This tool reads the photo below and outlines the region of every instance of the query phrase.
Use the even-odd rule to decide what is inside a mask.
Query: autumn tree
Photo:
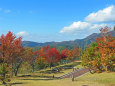
[[[4,62],[11,66],[11,76],[13,76],[13,67],[14,63],[18,56],[20,56],[20,52],[21,52],[23,48],[21,44],[21,42],[22,38],[20,37],[16,38],[16,37],[13,33],[9,31],[6,35],[4,35],[2,34],[0,38],[0,44],[1,42],[0,49],[0,56],[3,62]]]
[[[32,68],[32,72],[34,72],[36,59],[38,57],[36,57],[32,48],[24,48],[24,57],[26,58],[24,58],[26,62],[28,62]]]
[[[53,63],[56,63],[61,60],[60,51],[56,50],[56,48],[50,48],[47,52],[47,56],[45,58],[46,62],[49,64],[50,68],[55,64]]]
[[[64,62],[65,64],[67,57],[68,49],[66,48],[63,50],[61,50],[60,55],[61,55],[61,59],[62,63]]]
[[[69,60],[72,60],[73,59],[72,55],[72,51],[68,49],[67,52],[66,56],[67,54],[67,58],[65,59]]]
[[[18,53],[16,57],[14,62],[13,63],[13,71],[15,76],[17,76],[19,69],[24,61],[25,61],[24,53],[24,49],[23,49],[19,52],[21,53]]]
[[[61,58],[60,51],[56,50],[56,48],[49,48],[49,46],[45,46],[47,47],[42,47],[37,51],[35,51],[38,56],[37,57],[36,62],[39,64],[45,64],[43,63],[49,64],[50,68],[56,63],[61,60]]]
[[[69,61],[73,61],[80,56],[80,52],[81,53],[79,48],[75,47],[71,50],[69,49],[67,49],[67,48],[61,51],[61,53],[65,58],[66,56],[66,60]],[[63,57],[62,56],[62,58],[63,58]]]
[[[46,67],[46,63],[44,58],[42,57],[38,57],[36,60],[36,64],[38,64],[40,70],[41,69],[42,69]]]
[[[113,69],[113,65],[115,62],[115,37],[112,37],[110,33],[109,32],[110,28],[109,27],[105,27],[100,29],[102,36],[101,38],[97,38],[96,42],[98,43],[99,51],[101,59],[101,62],[105,68],[106,71],[111,70]]]
[[[79,57],[81,52],[80,53],[80,49],[76,47],[74,47],[73,51],[72,49],[72,54],[73,60]]]
[[[95,72],[97,70],[102,71],[101,67],[102,67],[100,56],[100,52],[99,54],[98,50],[99,52],[98,45],[97,43],[92,43],[87,49],[86,47],[86,51],[85,49],[81,58],[82,62],[82,65],[91,69],[95,69]]]
[[[47,53],[49,49],[49,46],[44,46],[46,47],[42,47],[38,50],[33,53],[37,56],[35,57],[37,57],[36,62],[39,66],[40,69],[45,68],[47,65],[46,59],[45,58],[47,57]]]
[[[91,44],[89,47],[87,47],[83,54],[82,59],[82,64],[87,67],[90,68],[95,68],[97,71],[97,69],[101,71],[104,70],[108,71],[109,69],[109,71],[113,70],[113,69],[115,62],[115,37],[112,37],[110,33],[109,35],[110,28],[106,26],[106,27],[100,29],[102,37],[96,39],[96,42]]]
[[[2,34],[0,37],[0,75],[1,77],[0,78],[3,82],[4,85],[6,85],[6,81],[8,77],[7,75],[6,77],[7,72],[8,74],[10,70],[8,69],[11,69],[11,76],[13,76],[14,69],[17,68],[17,67],[14,68],[14,62],[18,62],[20,60],[16,60],[19,58],[23,48],[21,44],[21,42],[22,38],[20,37],[16,38],[16,37],[13,33],[9,31],[6,35]]]

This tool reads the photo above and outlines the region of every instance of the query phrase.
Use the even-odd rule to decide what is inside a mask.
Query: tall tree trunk
[[[34,64],[31,64],[32,68],[32,72],[34,72]]]
[[[18,70],[17,68],[15,71],[15,76],[17,76]]]
[[[51,64],[49,65],[50,67],[51,70]]]
[[[2,83],[4,85],[6,85],[5,78],[6,74],[4,72],[3,76]],[[3,67],[4,69],[4,64]]]
[[[11,78],[13,75],[13,63],[11,63]]]
[[[17,68],[16,66],[14,73],[15,71],[15,76],[17,76],[19,68],[20,68],[22,61],[17,65]]]
[[[108,70],[108,66],[107,65],[105,69],[107,73]]]
[[[52,67],[53,63],[51,62],[49,66],[50,66],[50,70]]]

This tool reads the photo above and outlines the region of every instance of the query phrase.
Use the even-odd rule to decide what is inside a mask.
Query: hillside
[[[70,47],[77,46],[78,46],[84,49],[86,46],[95,41],[97,37],[101,37],[101,34],[99,33],[94,33],[90,35],[83,39],[77,39],[72,41],[68,41],[56,42],[50,42],[40,43],[29,41],[23,41],[22,44],[24,47],[40,47],[49,45],[52,46],[62,46],[67,47],[72,46]],[[114,31],[109,32],[113,35],[111,36],[115,36],[115,31]]]

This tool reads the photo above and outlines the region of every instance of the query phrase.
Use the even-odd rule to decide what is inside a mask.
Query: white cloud
[[[92,24],[90,28],[88,29],[92,30],[96,30],[94,29],[98,30],[103,27],[107,26],[107,24]]]
[[[20,31],[22,32],[19,32],[15,35],[20,36],[25,36],[29,34],[29,33],[25,31]]]
[[[102,27],[106,26],[107,24],[92,24],[92,23],[88,23],[88,22],[81,22],[81,21],[78,21],[78,22],[73,22],[73,24],[70,25],[70,26],[65,27],[61,30],[60,33],[72,34],[72,35],[80,36],[81,38],[84,38],[86,36],[90,35],[91,33],[96,33],[96,32],[99,32],[99,29]],[[81,36],[82,36],[82,37]]]
[[[69,26],[63,28],[60,32],[61,33],[67,32],[68,33],[74,32],[76,30],[82,29],[90,27],[90,23],[78,21],[79,22],[72,22],[74,23]]]
[[[85,19],[86,22],[111,22],[115,21],[115,6],[113,5],[112,5],[108,7],[103,9],[104,10],[100,10],[96,12],[90,13]]]
[[[4,10],[5,13],[10,13],[12,11],[10,10]]]
[[[63,33],[71,35],[75,35],[76,37],[83,38],[93,33],[98,33],[100,28],[107,26],[111,27],[112,26],[114,21],[115,21],[115,6],[113,5],[112,5],[108,7],[103,9],[104,10],[100,10],[94,13],[91,13],[85,18],[83,22],[79,21],[77,22],[73,22],[71,25],[67,26],[66,26],[63,28],[62,29],[60,32],[61,33]]]

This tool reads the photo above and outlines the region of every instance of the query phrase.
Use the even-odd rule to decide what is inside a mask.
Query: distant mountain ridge
[[[49,45],[52,46],[66,46],[64,47],[69,46],[78,46],[84,49],[86,46],[93,42],[95,42],[95,41],[97,37],[101,37],[101,34],[99,33],[94,33],[90,35],[83,39],[77,39],[72,41],[68,41],[56,42],[49,42],[41,43],[29,41],[23,41],[22,43],[23,47],[40,47]],[[113,34],[111,35],[115,37],[115,31],[110,31],[110,33]]]

